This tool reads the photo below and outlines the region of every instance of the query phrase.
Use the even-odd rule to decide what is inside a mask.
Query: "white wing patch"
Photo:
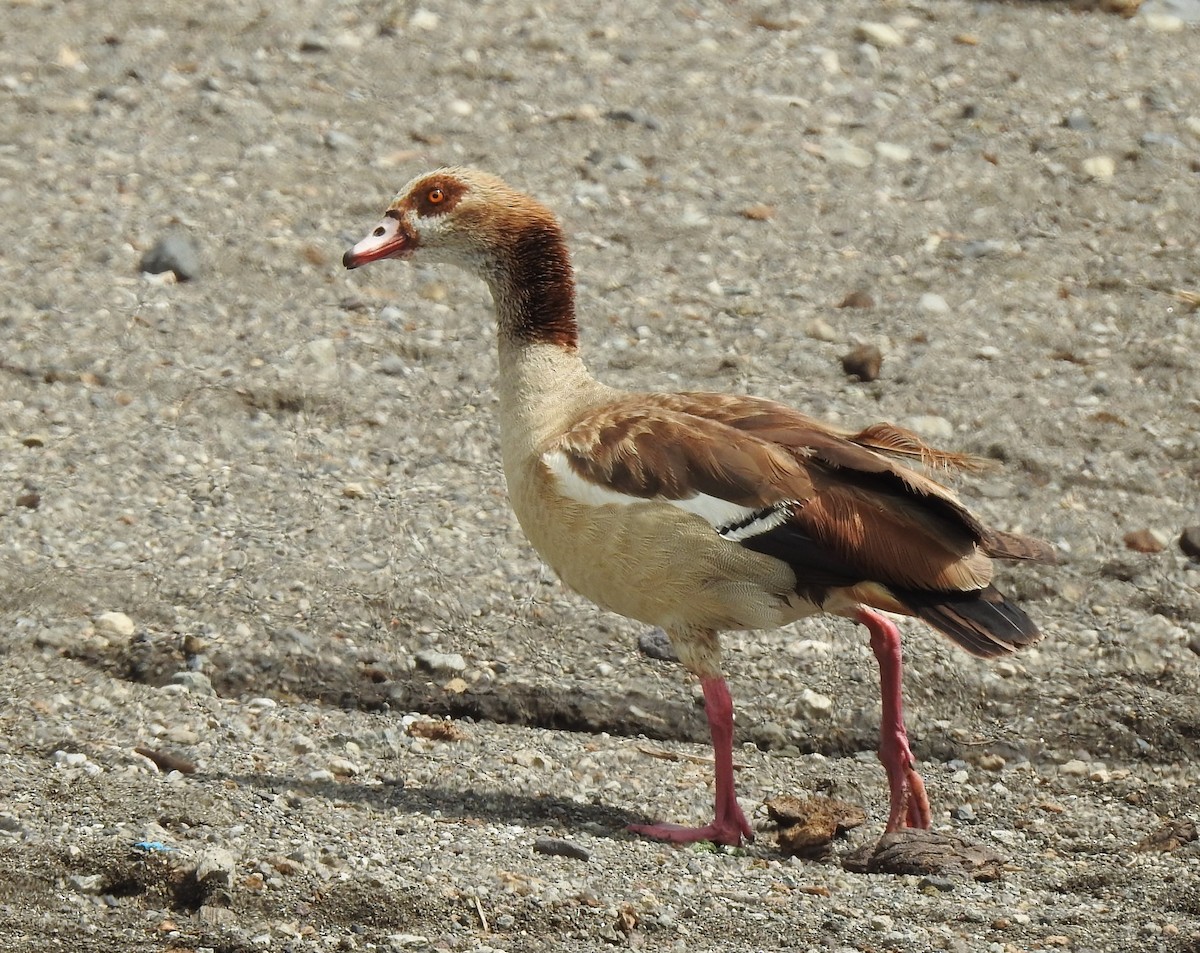
[[[732,542],[740,542],[778,527],[791,517],[795,503],[788,500],[765,508],[755,509],[702,493],[680,499],[638,497],[620,492],[582,477],[571,466],[567,455],[562,451],[554,451],[543,455],[542,460],[555,478],[562,495],[581,503],[594,506],[615,505],[627,506],[651,502],[664,503],[705,519],[722,537]]]

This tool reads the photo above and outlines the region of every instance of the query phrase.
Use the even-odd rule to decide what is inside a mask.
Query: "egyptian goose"
[[[1009,654],[1041,637],[1032,620],[991,585],[992,558],[1049,561],[1053,552],[1044,542],[986,528],[948,490],[911,466],[969,467],[972,459],[933,449],[899,426],[876,424],[856,433],[830,427],[779,403],[759,398],[698,393],[627,393],[592,378],[580,357],[571,264],[561,228],[550,210],[488,173],[452,167],[417,177],[400,192],[374,230],[343,255],[347,269],[390,258],[455,264],[485,280],[496,310],[502,462],[513,510],[532,545],[568,586],[605,608],[667,631],[682,664],[700,679],[715,758],[715,817],[702,828],[661,823],[631,826],[634,832],[672,842],[710,841],[734,846],[753,834],[734,793],[732,700],[721,670],[719,631],[776,628],[821,611],[865,624],[881,671],[882,719],[879,755],[891,788],[887,829],[930,826],[930,805],[910,749],[902,716],[900,631],[879,610],[919,617],[971,653],[986,658]]]

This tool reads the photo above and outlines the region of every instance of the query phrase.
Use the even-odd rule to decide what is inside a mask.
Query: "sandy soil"
[[[1156,17],[1127,20],[1040,3],[627,4],[79,2],[8,2],[0,44],[6,132],[0,145],[0,692],[0,947],[6,950],[510,950],[1199,950],[1200,567],[1176,542],[1200,517],[1197,224],[1200,220],[1200,73],[1197,28]],[[1000,878],[849,873],[841,862],[882,833],[887,787],[873,756],[878,687],[863,633],[836,619],[728,637],[728,671],[738,710],[741,799],[761,834],[743,850],[677,849],[632,838],[623,825],[646,817],[701,821],[710,807],[702,715],[682,670],[637,651],[643,631],[566,593],[525,544],[506,506],[492,420],[494,367],[487,291],[456,272],[393,265],[345,274],[339,260],[411,174],[449,162],[481,165],[532,191],[561,214],[575,251],[586,352],[597,375],[627,388],[736,390],[777,397],[846,425],[891,419],[997,464],[959,489],[989,523],[1053,540],[1063,562],[1004,575],[1048,636],[1034,651],[988,667],[907,623],[910,726],[939,829],[1000,853]],[[777,846],[763,800],[818,792],[858,804],[868,817],[822,863],[789,858]],[[143,255],[167,235],[198,251],[192,280],[141,274]],[[882,349],[882,375],[868,384],[847,377],[839,358],[861,342]],[[573,857],[538,852],[545,836],[574,844]]]

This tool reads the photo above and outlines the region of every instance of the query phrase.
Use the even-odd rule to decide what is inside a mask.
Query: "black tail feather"
[[[994,658],[1009,654],[1038,641],[1042,635],[1036,625],[1022,609],[1007,600],[1001,592],[989,585],[979,591],[950,593],[906,590],[894,593],[914,614],[947,636],[968,652],[981,658]]]

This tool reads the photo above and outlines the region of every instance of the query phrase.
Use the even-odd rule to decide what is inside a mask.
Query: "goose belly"
[[[795,577],[786,564],[722,539],[705,520],[667,503],[651,501],[589,505],[559,495],[552,477],[541,467],[532,467],[509,476],[509,493],[517,518],[533,546],[566,585],[602,607],[638,621],[667,628],[696,627],[718,630],[777,627],[817,609],[795,597]]]

